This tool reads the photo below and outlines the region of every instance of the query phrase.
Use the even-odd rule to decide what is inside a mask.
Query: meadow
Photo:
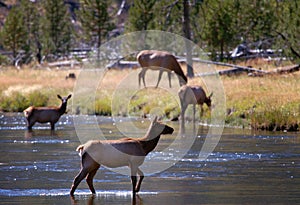
[[[226,125],[247,128],[267,130],[294,131],[299,131],[300,121],[300,73],[296,72],[292,74],[274,75],[268,75],[261,77],[250,77],[246,74],[231,76],[221,76],[226,99],[226,107],[227,113],[225,121]],[[163,117],[172,120],[177,120],[180,113],[180,108],[177,96],[172,95],[164,89],[157,89],[151,88],[143,89],[139,89],[137,78],[134,74],[132,79],[122,85],[122,79],[133,71],[128,69],[118,70],[112,69],[107,71],[95,94],[95,104],[83,100],[81,104],[77,104],[78,107],[69,108],[68,113],[75,114],[89,114],[123,116],[139,116],[144,117],[157,108]],[[59,101],[56,97],[57,94],[66,95],[73,92],[74,86],[76,86],[76,79],[65,78],[71,73],[75,73],[76,77],[80,75],[80,68],[52,68],[46,67],[40,68],[27,67],[19,69],[11,67],[0,68],[0,112],[21,112],[30,105],[41,106],[58,105]],[[210,113],[205,105],[205,111],[204,115],[200,120],[198,112],[198,120],[205,123],[209,123]],[[189,84],[202,84],[201,78],[195,78],[189,81]],[[259,66],[256,61],[255,67],[261,67],[264,69],[272,69],[272,66],[266,66],[264,62]],[[149,71],[146,76],[153,76],[156,82],[158,72],[153,72]],[[163,74],[162,84],[168,85],[166,78],[166,74]],[[186,115],[187,119],[192,113],[192,109],[188,108]],[[120,92],[123,95],[116,95],[116,90],[120,90],[120,83],[122,88]],[[172,84],[176,84],[177,78],[173,76]],[[124,103],[125,96],[130,99],[128,103]],[[226,69],[220,66],[216,69]]]

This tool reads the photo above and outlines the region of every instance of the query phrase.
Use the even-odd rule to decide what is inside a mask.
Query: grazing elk
[[[75,150],[79,151],[82,158],[81,163],[81,169],[79,173],[75,178],[72,186],[70,191],[70,195],[73,196],[76,189],[80,182],[85,178],[91,192],[95,195],[95,190],[93,186],[93,179],[97,171],[100,167],[102,165],[112,168],[120,167],[124,166],[128,166],[131,170],[132,191],[134,195],[139,192],[144,175],[142,171],[139,169],[148,153],[154,149],[158,143],[161,134],[173,134],[174,129],[168,126],[157,121],[157,117],[155,117],[150,126],[145,136],[141,138],[133,139],[135,138],[125,138],[117,140],[92,140],[80,146]],[[137,183],[137,175],[141,176],[140,177]]]
[[[185,112],[189,104],[193,104],[193,121],[195,121],[195,107],[198,103],[200,105],[201,113],[201,117],[203,114],[203,106],[204,102],[210,109],[211,107],[211,98],[213,93],[212,93],[207,97],[205,92],[201,86],[190,86],[184,85],[179,89],[178,93],[181,105],[181,117],[183,122],[184,120],[184,118]]]
[[[157,88],[158,86],[162,76],[163,71],[165,71],[168,73],[169,85],[171,88],[171,74],[172,72],[176,73],[179,80],[179,82],[180,86],[185,85],[187,82],[187,78],[184,74],[178,62],[174,56],[168,52],[164,51],[150,50],[143,50],[138,53],[137,57],[138,63],[142,66],[142,70],[139,74],[139,87],[141,83],[141,78],[143,81],[143,83],[146,88],[145,77],[146,71],[149,69],[155,70],[159,70],[159,74],[158,81],[156,85]]]
[[[67,103],[68,99],[70,99],[72,95],[71,94],[68,96],[63,98],[59,95],[56,96],[62,101],[60,107],[55,106],[47,107],[37,107],[31,106],[29,107],[23,111],[27,121],[27,126],[29,130],[31,130],[33,125],[37,122],[41,123],[45,123],[50,122],[51,126],[51,130],[55,130],[55,124],[60,118],[65,112],[66,114]]]

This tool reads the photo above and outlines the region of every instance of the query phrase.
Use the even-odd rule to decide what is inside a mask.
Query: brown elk
[[[151,123],[147,132],[145,136],[141,138],[133,139],[135,138],[125,138],[117,140],[92,140],[80,146],[75,150],[80,151],[82,159],[81,162],[81,169],[79,173],[75,178],[70,191],[70,195],[73,196],[76,189],[80,182],[86,177],[86,181],[92,194],[95,194],[95,190],[93,184],[93,179],[97,171],[100,167],[102,165],[112,168],[127,166],[131,169],[131,173],[132,191],[134,195],[139,192],[144,175],[142,171],[138,168],[143,164],[144,160],[148,153],[152,151],[156,146],[162,134],[173,134],[174,129],[168,126],[157,121],[157,116]],[[137,183],[137,175],[139,175],[139,180]]]
[[[70,99],[72,95],[70,93],[70,95],[66,97],[62,97],[59,95],[56,96],[62,101],[60,107],[55,106],[47,107],[37,107],[31,106],[26,109],[23,111],[27,121],[27,126],[29,130],[31,130],[33,125],[37,122],[41,123],[45,123],[50,122],[51,126],[51,130],[55,130],[55,124],[60,118],[65,112],[66,114],[67,103],[68,99]]]
[[[205,91],[201,86],[190,86],[184,85],[179,89],[178,93],[181,105],[181,117],[183,122],[184,120],[184,118],[185,112],[189,104],[192,104],[193,106],[193,121],[195,121],[195,107],[197,104],[200,105],[201,113],[201,117],[203,114],[203,106],[204,102],[210,109],[211,107],[211,98],[213,94],[212,92],[207,98]]]
[[[149,69],[155,70],[159,70],[159,74],[158,81],[156,85],[157,88],[158,86],[162,76],[163,71],[165,71],[168,73],[169,85],[171,88],[171,73],[173,72],[178,75],[176,76],[178,77],[180,86],[185,85],[187,82],[187,78],[184,74],[178,62],[174,56],[168,52],[164,51],[150,50],[143,50],[138,53],[137,57],[138,63],[142,66],[142,70],[139,74],[139,87],[141,83],[141,78],[143,81],[143,83],[146,88],[145,77],[146,71]]]

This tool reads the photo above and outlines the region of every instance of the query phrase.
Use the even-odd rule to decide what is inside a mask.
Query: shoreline
[[[259,135],[263,134],[268,135],[280,135],[280,133],[285,134],[289,134],[297,136],[300,131],[285,131],[271,130],[254,129],[250,127],[236,126],[228,124],[224,124],[224,130],[222,135],[227,135],[228,130],[232,130],[233,133],[242,134],[248,133],[249,134]],[[70,120],[68,126],[73,126],[74,124],[73,119],[79,116],[87,118],[92,117],[96,117],[97,119],[101,119],[101,123],[112,123],[116,120],[113,116],[109,116],[97,115],[93,116],[93,114],[78,114],[80,115],[68,113],[63,115],[62,116],[63,120],[66,119]],[[18,129],[24,129],[24,131],[28,131],[26,127],[26,120],[22,112],[4,112],[0,111],[0,119],[5,119],[5,117],[15,117],[22,120],[25,124],[19,124]],[[143,117],[129,116],[125,117],[117,116],[117,120],[119,120],[123,122],[127,122],[131,120],[142,120],[140,121],[151,120],[147,117]],[[37,131],[45,129],[45,130],[49,130],[50,123],[36,123],[35,128],[31,131]],[[199,126],[199,129],[208,129],[211,127],[220,127],[220,125],[216,125],[205,123],[198,121],[196,121],[197,126]],[[180,121],[175,121],[168,119],[162,119],[167,123],[180,123]],[[185,120],[185,122],[189,124],[193,123],[192,120]],[[57,123],[61,122],[59,120]]]

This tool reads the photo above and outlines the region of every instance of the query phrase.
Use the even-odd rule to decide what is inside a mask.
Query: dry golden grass
[[[27,68],[18,70],[15,68],[0,69],[0,94],[0,110],[15,111],[22,111],[26,106],[31,105],[57,105],[59,102],[56,96],[58,94],[63,95],[67,95],[73,92],[73,88],[76,81],[70,79],[66,80],[65,77],[71,72],[78,74],[79,70],[60,70],[52,69],[54,70],[40,69],[31,69]],[[40,99],[36,99],[42,96],[43,102],[38,103]]]
[[[232,77],[223,77],[223,84],[225,89],[227,102],[227,107],[233,110],[240,109],[244,110],[244,112],[250,111],[253,107],[254,108],[259,111],[275,108],[279,109],[291,106],[296,112],[300,107],[300,74],[291,74],[287,75],[281,75],[260,77],[254,78],[246,76]]]
[[[246,75],[232,76],[221,76],[221,80],[223,84],[226,100],[226,107],[228,111],[226,122],[234,125],[253,126],[253,127],[279,120],[281,124],[291,123],[300,125],[300,71],[293,74],[279,75],[269,75],[262,77],[250,77]],[[133,70],[126,69],[124,70],[110,70],[106,72],[102,79],[99,79],[99,86],[96,95],[96,113],[103,114],[112,114],[111,106],[113,95],[120,95],[116,106],[120,109],[119,114],[124,114],[124,109],[128,112],[140,112],[143,115],[148,113],[159,107],[171,117],[176,117],[179,113],[177,95],[177,90],[171,90],[167,92],[163,89],[158,91],[156,96],[151,90],[142,90],[138,86],[138,73],[141,69]],[[60,69],[33,69],[27,68],[18,70],[14,68],[8,68],[0,70],[0,86],[1,98],[10,96],[14,97],[13,93],[19,93],[23,95],[37,91],[49,97],[49,104],[57,104],[56,94],[66,95],[73,92],[77,81],[70,79],[66,80],[65,77],[70,73],[75,73],[78,77],[81,71],[78,69],[74,70]],[[194,65],[196,72],[206,72],[210,71],[224,69],[223,67],[217,67],[210,65],[196,64]],[[146,75],[147,86],[154,86],[157,81],[158,72],[148,71]],[[198,85],[202,85],[208,91],[204,84],[206,77],[189,79],[189,84]],[[164,72],[160,86],[169,88],[168,81]],[[172,81],[173,89],[178,88],[178,79],[173,75]],[[124,104],[123,99],[127,98],[131,96],[129,104]],[[173,101],[176,97],[176,102],[169,103],[169,99]],[[256,63],[253,67],[259,67]],[[283,119],[278,119],[281,115]],[[182,69],[186,70],[185,65]],[[135,107],[139,107],[137,111]]]
[[[283,106],[287,104],[300,103],[300,71],[292,74],[276,75],[266,75],[262,77],[250,77],[246,74],[234,76],[221,76],[221,78],[226,96],[227,103],[227,107],[230,108],[234,107],[237,104],[244,102],[249,105],[268,104],[270,105]],[[266,61],[262,59],[254,59],[246,62],[238,63],[241,65],[246,66],[250,66],[256,68],[264,68],[265,70],[276,69],[274,62],[270,62],[266,63]],[[199,72],[207,72],[216,70],[220,70],[229,69],[228,67],[220,66],[207,65],[199,63],[195,63],[194,68]],[[203,78],[199,78],[190,79],[188,84],[193,85],[199,85],[204,86],[203,82]],[[289,62],[284,65],[290,64]]]
[[[10,90],[16,92],[22,92],[28,90],[30,91],[46,89],[65,90],[72,90],[74,85],[75,81],[71,79],[66,80],[65,78],[69,73],[73,73],[77,74],[80,72],[77,70],[53,70],[31,69],[22,69],[18,70],[14,68],[4,70],[0,70],[0,83],[1,81],[0,91],[3,92]]]

